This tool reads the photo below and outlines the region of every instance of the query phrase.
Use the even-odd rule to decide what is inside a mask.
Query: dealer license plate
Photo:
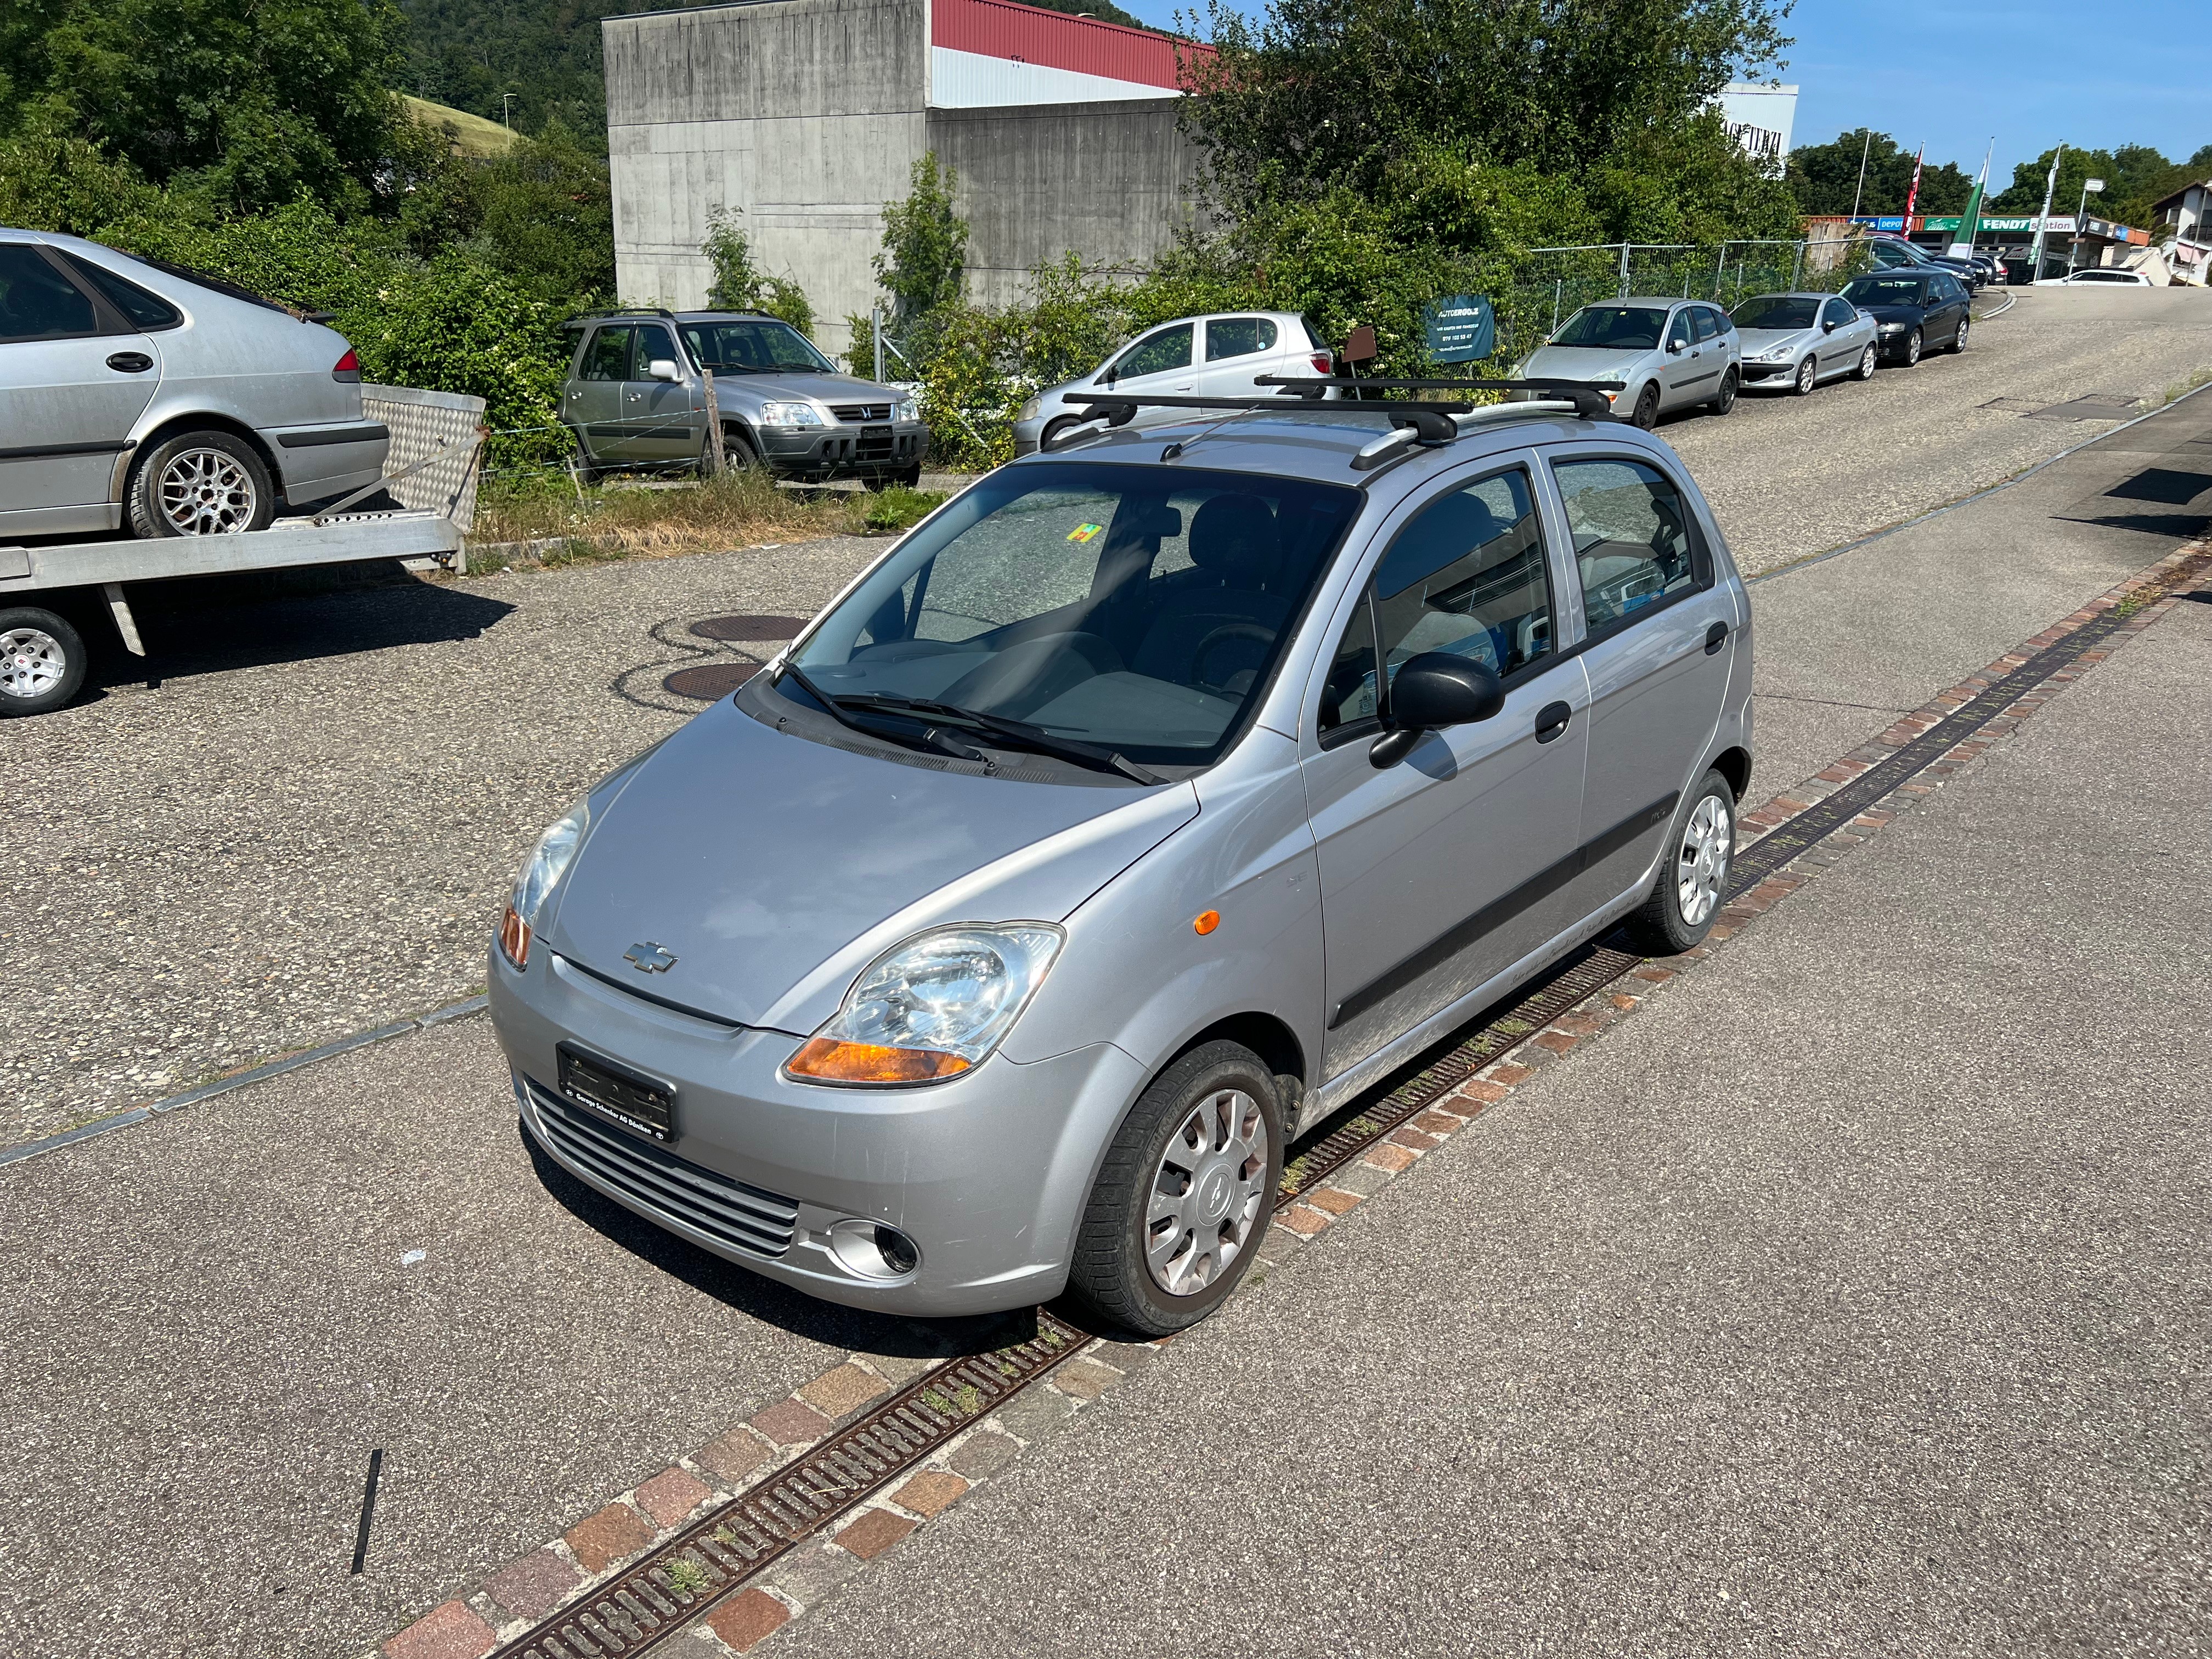
[[[559,1089],[567,1098],[658,1141],[667,1142],[673,1139],[673,1091],[669,1085],[563,1043],[559,1049]]]

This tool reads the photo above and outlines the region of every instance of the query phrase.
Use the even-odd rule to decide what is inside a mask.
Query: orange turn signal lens
[[[532,936],[531,928],[510,905],[506,910],[499,932],[499,941],[502,952],[517,969],[526,968]]]
[[[1209,909],[1201,913],[1194,920],[1193,926],[1195,932],[1201,936],[1210,934],[1219,926],[1221,919],[1218,910]]]
[[[839,1083],[919,1083],[950,1078],[970,1068],[971,1062],[957,1054],[935,1051],[848,1042],[818,1036],[809,1040],[785,1065],[789,1075]]]

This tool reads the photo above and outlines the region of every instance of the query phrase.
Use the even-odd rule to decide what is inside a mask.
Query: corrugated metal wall
[[[931,0],[933,46],[1169,88],[1178,87],[1177,44],[1165,36],[1001,0]],[[1211,47],[1184,46],[1183,53],[1212,56]]]

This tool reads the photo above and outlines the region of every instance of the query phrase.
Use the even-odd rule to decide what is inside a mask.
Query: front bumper
[[[834,428],[758,428],[757,436],[764,461],[779,475],[803,478],[876,477],[919,467],[927,453],[928,429],[921,422],[842,423]]]
[[[1146,1080],[1136,1060],[1108,1042],[1024,1066],[996,1054],[962,1078],[924,1088],[872,1091],[804,1086],[777,1075],[800,1039],[782,1032],[726,1027],[635,998],[559,959],[539,941],[523,972],[492,949],[489,982],[495,1026],[513,1071],[521,1120],[545,1154],[604,1195],[724,1259],[826,1300],[908,1316],[945,1316],[996,1311],[1046,1301],[1063,1289],[1075,1231],[1103,1144],[1073,1125],[1118,1122]],[[676,1135],[664,1146],[558,1094],[558,1046],[565,1042],[673,1085]],[[858,1275],[830,1249],[830,1228],[847,1218],[892,1224],[918,1246],[919,1266],[895,1281]]]
[[[1775,362],[1757,362],[1747,360],[1741,366],[1742,375],[1747,383],[1756,383],[1771,380],[1793,379],[1798,368],[1796,361]]]

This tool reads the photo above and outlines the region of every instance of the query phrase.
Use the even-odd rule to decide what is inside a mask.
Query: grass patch
[[[2212,381],[2212,367],[2198,369],[2185,378],[2169,385],[2164,392],[2160,407],[2170,404]]]
[[[830,536],[896,534],[916,524],[945,498],[939,493],[895,486],[880,492],[782,489],[758,469],[744,469],[675,489],[648,489],[579,485],[565,473],[551,471],[486,479],[470,537],[471,571],[488,571],[517,561],[491,550],[513,544],[553,543],[534,552],[536,562],[554,566],[725,550],[773,541],[807,540]]]

